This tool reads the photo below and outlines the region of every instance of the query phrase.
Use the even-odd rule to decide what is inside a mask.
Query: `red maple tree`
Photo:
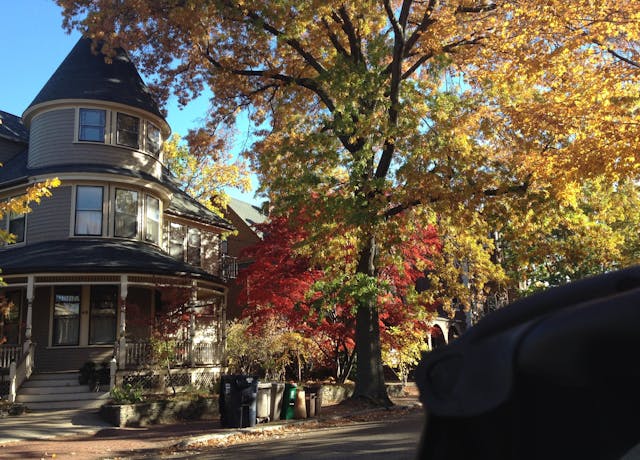
[[[264,236],[262,241],[244,251],[244,255],[256,261],[240,272],[238,282],[243,286],[239,300],[245,306],[242,316],[250,318],[252,325],[249,331],[258,334],[268,321],[275,318],[282,320],[292,329],[313,340],[318,346],[325,358],[321,365],[331,368],[337,381],[344,381],[348,376],[354,363],[355,341],[355,325],[354,302],[347,297],[337,296],[330,299],[325,298],[328,294],[315,289],[317,282],[327,281],[327,272],[295,249],[305,244],[307,236],[301,221],[308,219],[306,215],[272,216],[268,222],[257,226]],[[399,336],[386,333],[390,327],[402,326],[408,331],[425,333],[429,329],[424,312],[435,311],[435,306],[426,305],[415,298],[415,283],[431,265],[429,256],[440,250],[440,243],[434,226],[415,230],[408,239],[401,241],[393,248],[395,262],[383,267],[378,276],[381,285],[388,286],[384,294],[380,295],[380,326],[382,342],[392,347]],[[345,247],[343,254],[345,260],[356,253],[356,248]],[[324,305],[318,308],[319,300]]]

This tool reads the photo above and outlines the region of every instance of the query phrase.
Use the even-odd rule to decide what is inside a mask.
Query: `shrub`
[[[145,401],[142,387],[138,385],[124,384],[121,386],[117,386],[113,388],[110,392],[111,400],[116,404],[133,404]]]

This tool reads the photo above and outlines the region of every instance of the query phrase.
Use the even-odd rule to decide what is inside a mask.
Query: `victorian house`
[[[81,39],[20,117],[0,111],[0,199],[6,200],[25,193],[28,186],[48,178],[58,177],[62,184],[28,214],[7,214],[0,225],[15,236],[15,242],[0,247],[0,267],[4,284],[0,289],[10,308],[0,322],[0,393],[38,407],[66,407],[70,404],[57,404],[53,390],[47,396],[29,388],[33,380],[77,379],[76,371],[88,362],[109,364],[111,386],[125,380],[148,364],[153,326],[181,301],[183,327],[175,329],[173,365],[183,371],[183,382],[210,381],[219,373],[223,362],[225,316],[228,274],[234,273],[233,264],[225,254],[221,236],[234,226],[182,192],[163,162],[162,143],[170,135],[170,128],[126,52],[120,50],[109,64],[103,55],[93,53],[89,39]]]

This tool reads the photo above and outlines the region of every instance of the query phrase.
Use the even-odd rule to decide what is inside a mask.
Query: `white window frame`
[[[100,107],[95,107],[82,105],[75,108],[74,142],[78,143],[99,144],[110,145],[137,151],[151,156],[160,161],[162,153],[163,139],[162,129],[154,122],[141,115],[115,109],[111,109]],[[94,111],[103,112],[105,120],[104,129],[104,137],[103,141],[85,139],[81,139],[81,120],[83,111]],[[134,147],[123,143],[118,143],[118,119],[119,115],[134,118],[138,120],[138,129],[137,146]],[[154,152],[151,147],[148,137],[150,129],[154,129],[158,130],[159,136],[159,141],[158,150]]]
[[[143,241],[151,243],[160,246],[162,239],[162,221],[163,217],[162,200],[149,194],[144,194],[144,209],[143,218],[144,222],[143,229]],[[157,238],[157,240],[155,240],[148,238],[148,225],[149,221],[148,210],[148,203],[149,199],[156,200],[158,203]]]
[[[108,214],[105,210],[106,204],[105,198],[109,195],[104,190],[108,187],[107,185],[89,184],[79,184],[74,187],[74,192],[72,197],[73,203],[73,208],[71,234],[76,237],[103,237],[108,236],[108,232],[106,231],[108,220]],[[102,188],[101,224],[101,234],[91,234],[77,233],[77,224],[78,206],[77,208],[78,200],[78,188]],[[93,210],[95,213],[97,210]]]
[[[116,145],[129,148],[135,150],[142,150],[141,140],[142,128],[143,120],[138,116],[132,115],[128,113],[124,112],[115,112],[115,119],[113,133],[114,139]],[[122,132],[129,134],[134,132],[129,130],[124,129],[120,130],[118,121],[121,116],[137,120],[137,132],[135,132],[136,136],[136,145],[134,146],[126,143],[120,142],[119,135],[121,130]]]
[[[109,139],[109,111],[106,109],[91,107],[79,107],[76,112],[77,112],[76,135],[76,140],[79,142],[84,142],[96,144],[104,144],[108,143]],[[89,111],[102,112],[104,115],[103,136],[102,140],[98,140],[84,139],[81,138],[82,114],[83,111]]]
[[[12,246],[23,245],[26,243],[27,235],[27,228],[28,222],[27,213],[18,214],[19,218],[11,218],[15,214],[11,211],[7,211],[0,222],[1,222],[2,229],[6,231],[7,233],[11,233],[11,222],[20,219],[24,219],[22,239],[21,241],[16,240],[15,242],[11,243],[6,242],[2,241],[2,245],[7,246]],[[4,201],[8,201],[22,197],[25,194],[20,194],[11,197]]]
[[[162,142],[163,144],[162,136],[162,132],[160,128],[155,124],[149,121],[145,121],[144,126],[145,126],[144,135],[144,151],[149,154],[159,159],[162,149]],[[157,151],[154,152],[149,145],[149,135],[150,127],[157,130],[159,137],[159,141]]]
[[[116,185],[111,187],[110,198],[111,207],[110,214],[110,221],[112,222],[110,235],[116,238],[122,238],[132,240],[140,240],[143,227],[142,216],[143,210],[142,208],[144,199],[143,198],[143,194],[139,189],[123,187]],[[136,232],[136,236],[132,238],[130,237],[120,236],[116,235],[116,199],[118,190],[129,192],[133,192],[137,194],[137,206],[136,221],[137,225]]]

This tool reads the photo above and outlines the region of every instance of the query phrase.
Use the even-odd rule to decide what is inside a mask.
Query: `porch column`
[[[24,353],[27,353],[31,345],[32,341],[32,323],[34,292],[34,275],[29,275],[27,279],[27,290],[26,294],[27,302],[27,311],[25,333],[25,340],[23,345],[23,349]]]
[[[226,319],[227,301],[228,289],[225,287],[224,293],[222,297],[219,315],[219,327],[218,348],[218,356],[217,358],[220,364],[226,366]]]
[[[189,309],[190,316],[189,317],[189,343],[188,358],[191,365],[193,365],[195,360],[195,346],[194,339],[196,334],[195,325],[196,327],[195,318],[195,311],[197,299],[197,281],[193,279],[192,282]]]
[[[119,368],[123,370],[126,366],[126,300],[128,293],[128,279],[127,275],[121,275],[120,286],[119,311],[120,309],[119,338],[119,345],[118,349],[119,351],[117,359]]]

